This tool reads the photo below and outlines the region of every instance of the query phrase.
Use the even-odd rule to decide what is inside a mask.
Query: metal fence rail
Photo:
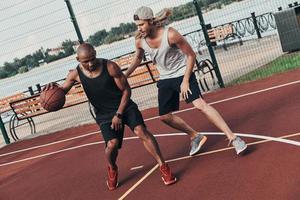
[[[284,9],[288,7],[299,6],[292,0],[254,0],[236,2],[227,6],[221,5],[222,9],[202,8],[205,22],[209,30],[224,30],[231,26],[233,31],[232,36],[225,37],[221,40],[217,40],[213,50],[225,85],[238,78],[256,69],[261,68],[275,59],[283,55],[278,37],[274,14],[279,8]],[[199,87],[204,91],[218,88],[220,84],[216,84],[215,67],[216,63],[212,62],[208,42],[205,37],[195,8],[184,7],[185,4],[193,5],[191,0],[155,0],[147,3],[135,0],[119,1],[113,1],[106,5],[102,5],[100,1],[93,1],[93,6],[90,1],[72,0],[75,16],[82,33],[83,40],[101,30],[111,31],[121,23],[133,23],[132,15],[139,6],[145,5],[151,7],[156,14],[163,8],[175,8],[183,13],[179,20],[170,24],[183,34],[197,54],[197,71],[200,82]],[[16,7],[15,12],[19,9],[20,13],[13,18],[9,17],[0,20],[1,31],[3,35],[2,44],[12,44],[0,51],[0,58],[14,53],[19,58],[19,52],[24,51],[29,55],[34,52],[33,47],[46,49],[48,48],[59,49],[62,42],[68,39],[74,41],[78,40],[75,29],[70,21],[65,2],[61,3],[54,1],[50,3],[37,2],[42,5],[34,5],[35,9],[31,11],[32,5],[23,4],[21,8]],[[74,54],[73,56],[53,62],[12,78],[1,80],[1,93],[10,95],[19,92],[29,95],[38,93],[43,85],[51,81],[62,81],[69,70],[74,68],[77,63]],[[71,109],[65,109],[63,112],[38,118],[36,122],[41,129],[36,131],[40,133],[47,133],[53,130],[65,129],[80,124],[92,123],[93,121],[88,110],[88,105],[78,105],[77,112],[70,115]],[[134,40],[131,33],[117,41],[96,47],[99,57],[115,60],[133,53],[134,49]],[[133,91],[132,97],[139,105],[141,109],[145,109],[157,106],[157,89],[155,84],[146,85],[142,87],[138,80],[131,79],[133,83],[138,83]],[[154,81],[157,77],[157,73],[152,76],[148,76],[147,81]],[[204,66],[205,59],[208,71],[202,71],[200,66]],[[20,138],[28,136],[26,129]],[[54,118],[65,119],[57,123]],[[153,70],[150,65],[145,71]],[[23,27],[33,26],[32,30]],[[44,12],[43,18],[39,13]],[[15,18],[20,20],[14,23]],[[38,26],[38,30],[33,29]]]

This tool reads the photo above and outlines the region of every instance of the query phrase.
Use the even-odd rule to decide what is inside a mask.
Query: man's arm
[[[51,89],[56,86],[57,86],[63,89],[65,93],[69,93],[68,92],[72,87],[75,83],[76,81],[79,82],[80,82],[77,70],[70,70],[67,76],[65,82],[61,85],[56,84],[58,83],[53,82],[46,85],[43,89],[44,90],[42,91]]]
[[[120,104],[116,113],[117,113],[120,115],[122,115],[130,99],[131,95],[131,89],[127,80],[125,76],[118,65],[115,63],[111,61],[108,61],[107,65],[109,74],[113,77],[115,82],[117,86],[122,92],[122,96]],[[121,127],[121,118],[117,116],[114,116],[112,120],[112,128],[116,129],[114,130],[119,130]]]
[[[187,57],[187,66],[186,71],[184,76],[184,80],[187,81],[188,81],[193,70],[195,63],[196,56],[192,48],[189,43],[185,40],[184,36],[181,35],[178,31],[173,28],[169,28],[169,37],[168,37],[170,45],[176,45]]]
[[[132,62],[125,73],[125,77],[128,78],[133,71],[140,65],[143,59],[144,55],[144,50],[142,48],[141,44],[141,40],[139,39],[137,39],[135,43],[136,51],[135,55]]]
[[[172,28],[169,28],[168,38],[170,45],[176,45],[187,57],[186,69],[183,80],[181,86],[181,92],[184,99],[186,99],[188,96],[188,92],[190,92],[189,85],[189,79],[192,73],[195,63],[196,56],[192,48],[182,35],[176,30]]]
[[[80,82],[77,70],[70,70],[67,76],[65,81],[61,86],[61,88],[66,92],[64,93],[68,93],[68,92],[72,87],[75,83],[76,81],[79,82]]]

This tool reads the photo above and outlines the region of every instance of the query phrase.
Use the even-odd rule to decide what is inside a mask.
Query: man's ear
[[[154,23],[154,21],[155,20],[152,19],[148,20],[148,23],[151,25],[155,24]]]
[[[76,56],[76,59],[79,63],[79,59],[78,56]]]

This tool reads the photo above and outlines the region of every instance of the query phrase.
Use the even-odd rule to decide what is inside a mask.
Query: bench
[[[26,97],[26,94],[24,93],[16,93],[16,94],[0,99],[0,114],[6,113],[7,112],[11,110],[10,104],[9,103],[13,101],[15,101],[19,99],[22,99]]]
[[[194,70],[198,78],[198,82],[203,92],[207,92],[211,90],[212,89],[208,86],[211,85],[207,82],[210,80],[206,80],[209,78],[212,82],[212,85],[215,86],[217,82],[215,72],[213,63],[208,59],[206,59],[199,61],[196,58],[196,67]]]
[[[230,39],[236,39],[236,37],[239,41],[239,44],[242,45],[243,43],[241,37],[235,33],[233,24],[228,24],[222,25],[215,27],[212,28],[210,24],[207,25],[207,30],[209,38],[211,42],[212,46],[217,46],[217,42],[223,41],[223,45],[222,45],[225,50],[229,50],[227,48],[227,43],[229,40]]]
[[[36,129],[35,124],[33,117],[34,117],[50,113],[42,107],[40,101],[40,97],[39,93],[31,96],[26,96],[9,102],[10,108],[13,112],[13,116],[11,118],[9,122],[9,131],[12,137],[15,141],[19,140],[18,134],[16,128],[20,127],[24,125],[29,125],[30,130],[31,134],[36,133]],[[135,71],[131,75],[128,79],[128,81],[132,89],[138,88],[147,85],[152,84],[157,82],[159,78],[159,74],[157,70],[155,65],[150,61],[143,61]],[[95,118],[94,110],[91,104],[89,103],[85,93],[81,84],[77,83],[70,90],[66,95],[66,100],[65,104],[62,109],[88,102],[90,114]],[[199,78],[200,86],[203,91],[209,90],[208,84],[205,78],[205,74],[209,73],[214,80],[213,70],[212,64],[207,60],[205,60],[200,62],[196,62],[195,70]],[[122,60],[121,70],[124,71],[128,69],[128,64],[132,61],[127,58],[118,58]],[[121,60],[116,60],[116,62],[121,64]],[[132,60],[133,56],[128,55]],[[127,60],[126,62],[123,60]]]
[[[12,137],[15,141],[20,139],[19,138],[16,132],[16,128],[20,127],[24,125],[29,124],[31,133],[32,134],[36,133],[36,130],[34,120],[31,118],[48,113],[48,111],[44,109],[41,105],[40,100],[40,94],[34,94],[34,95],[20,99],[10,102],[10,106],[13,112],[14,113],[9,122],[9,131]],[[88,102],[88,100],[84,92],[83,88],[81,84],[77,83],[70,90],[66,95],[66,100],[65,104],[62,109]]]
[[[16,101],[16,100],[25,98],[27,95],[25,93],[21,92],[19,93],[18,93],[5,97],[1,99],[0,100],[0,116],[2,120],[4,123],[9,122],[10,118],[13,116],[13,112],[10,106],[10,102]]]
[[[144,56],[144,60],[139,66],[131,75],[132,76],[128,77],[128,81],[132,89],[134,89],[140,87],[157,82],[159,78],[159,73],[155,65],[153,65],[152,61],[148,60],[148,62]],[[131,63],[135,55],[134,53],[131,53],[117,58],[113,60],[115,62],[120,66],[122,71],[126,71]]]

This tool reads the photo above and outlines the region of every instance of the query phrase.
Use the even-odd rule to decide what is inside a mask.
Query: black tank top
[[[87,97],[95,109],[96,116],[96,120],[100,122],[110,121],[115,114],[120,104],[122,96],[122,92],[117,86],[113,78],[109,74],[107,67],[107,59],[99,59],[99,62],[102,68],[102,71],[100,75],[94,78],[90,78],[84,75],[78,64],[77,69],[80,80],[82,84]]]

